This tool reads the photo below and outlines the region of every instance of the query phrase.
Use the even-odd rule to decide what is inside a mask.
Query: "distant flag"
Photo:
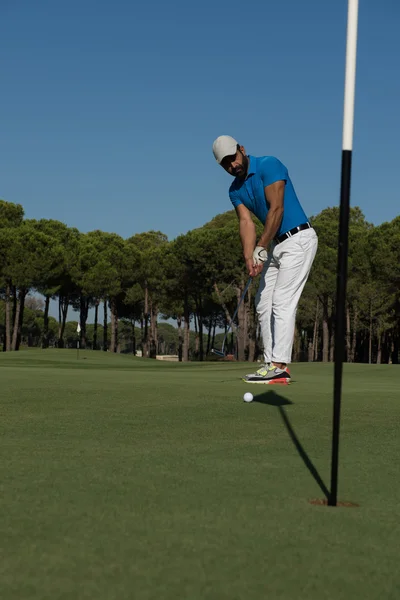
[[[81,329],[80,323],[78,321],[77,328],[77,332],[80,333]]]

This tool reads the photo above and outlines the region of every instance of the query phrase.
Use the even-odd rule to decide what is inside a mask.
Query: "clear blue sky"
[[[306,212],[311,215],[339,202],[339,192],[347,0],[328,2],[318,0],[242,1],[190,1],[74,0],[0,0],[1,143],[0,148],[0,197],[24,205],[27,218],[54,218],[85,231],[98,228],[125,236],[151,229],[161,230],[171,238],[203,224],[217,214],[231,208],[227,193],[230,177],[217,166],[211,152],[212,141],[220,134],[234,135],[250,154],[276,154],[287,166]],[[360,9],[352,197],[352,203],[360,205],[369,220],[377,224],[398,215],[400,203],[396,182],[399,165],[400,99],[399,62],[400,46],[398,30],[400,3],[396,0],[360,0]]]

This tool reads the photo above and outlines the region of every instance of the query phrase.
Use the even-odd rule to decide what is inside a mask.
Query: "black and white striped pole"
[[[340,420],[343,363],[345,355],[345,337],[346,333],[345,320],[347,269],[351,174],[353,135],[355,85],[357,46],[358,0],[348,0],[347,40],[346,45],[346,65],[344,103],[343,138],[341,176],[338,258],[337,270],[335,341],[334,396],[332,448],[331,471],[331,488],[328,502],[329,506],[337,506],[338,472]]]

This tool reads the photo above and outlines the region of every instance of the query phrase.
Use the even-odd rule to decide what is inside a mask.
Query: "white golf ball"
[[[249,392],[248,392],[244,394],[243,399],[246,402],[251,402],[253,399],[253,394],[252,394]]]

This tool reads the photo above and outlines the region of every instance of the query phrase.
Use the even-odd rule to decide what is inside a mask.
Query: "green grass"
[[[332,365],[293,364],[294,385],[281,387],[247,386],[239,380],[250,365],[230,364],[175,364],[83,351],[78,362],[76,352],[51,350],[0,354],[1,457],[0,597],[5,600],[125,600],[206,600],[398,599],[400,595],[399,554],[400,495],[399,482],[400,368],[396,366],[345,365],[341,437],[339,499],[358,503],[359,508],[332,508],[311,505],[308,499],[324,497],[322,486],[329,487],[332,402]],[[243,392],[250,390],[261,400],[247,405],[242,400]]]

